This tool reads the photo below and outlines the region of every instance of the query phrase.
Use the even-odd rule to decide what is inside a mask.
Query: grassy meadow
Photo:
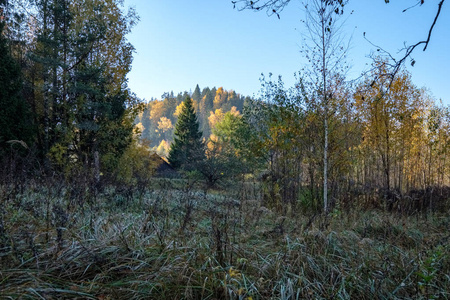
[[[0,259],[0,299],[285,299],[450,299],[450,216],[448,212],[436,213],[419,213],[408,215],[377,209],[366,209],[357,206],[349,211],[336,209],[327,216],[291,209],[281,213],[264,206],[263,196],[256,185],[238,183],[221,190],[207,190],[192,182],[160,179],[139,193],[132,193],[112,188],[97,193],[78,187],[68,188],[62,184],[30,184],[21,190],[5,186],[1,188]]]

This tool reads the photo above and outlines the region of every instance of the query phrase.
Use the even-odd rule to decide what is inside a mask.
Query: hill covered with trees
[[[194,103],[194,107],[199,123],[201,131],[205,140],[209,139],[216,119],[220,115],[232,110],[242,113],[245,104],[249,102],[251,98],[240,95],[233,90],[227,90],[222,87],[216,88],[212,88],[206,87],[202,89],[197,85],[193,92],[180,92],[175,96],[173,92],[167,93],[163,95],[161,100],[153,99],[144,105],[144,111],[139,114],[135,121],[136,127],[140,130],[142,139],[161,155],[167,157],[170,145],[173,140],[174,129],[180,112],[182,103],[187,96],[191,97]]]

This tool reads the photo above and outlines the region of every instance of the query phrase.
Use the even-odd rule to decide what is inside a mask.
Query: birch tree
[[[334,80],[340,77],[335,75],[343,72],[343,61],[345,61],[346,49],[340,34],[341,24],[339,17],[343,14],[342,7],[345,3],[335,2],[331,3],[326,0],[311,0],[305,6],[306,15],[305,22],[307,31],[305,43],[304,53],[311,65],[308,72],[312,90],[311,88],[310,94],[319,100],[320,106],[320,112],[323,117],[323,131],[324,135],[323,146],[323,209],[325,213],[329,210],[328,191],[329,151],[329,122],[330,114],[333,114],[333,110],[330,110],[330,101],[336,98],[335,88],[338,82],[332,83]]]

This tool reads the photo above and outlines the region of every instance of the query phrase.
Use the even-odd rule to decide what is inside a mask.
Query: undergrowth
[[[0,211],[0,295],[2,299],[408,299],[450,299],[450,249],[449,242],[450,216],[443,214],[403,216],[376,210],[333,213],[329,217],[295,214],[282,216],[261,205],[261,200],[249,197],[242,188],[236,187],[236,192],[209,191],[187,184],[164,182],[139,197],[128,199],[108,188],[93,199],[85,199],[82,205],[75,206],[64,189],[29,188],[11,198],[2,193],[2,207]]]

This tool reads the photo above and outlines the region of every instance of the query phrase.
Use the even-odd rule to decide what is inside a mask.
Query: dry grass
[[[450,250],[449,241],[450,217],[443,215],[403,217],[377,211],[361,211],[335,215],[326,220],[319,216],[311,221],[310,216],[293,216],[283,217],[261,206],[259,200],[242,199],[238,194],[206,193],[194,189],[165,186],[164,190],[155,188],[142,198],[125,203],[111,192],[100,195],[94,205],[68,209],[64,194],[56,195],[43,191],[29,191],[12,200],[3,200],[2,218],[3,232],[0,237],[0,295],[2,299],[409,299],[450,299]]]

